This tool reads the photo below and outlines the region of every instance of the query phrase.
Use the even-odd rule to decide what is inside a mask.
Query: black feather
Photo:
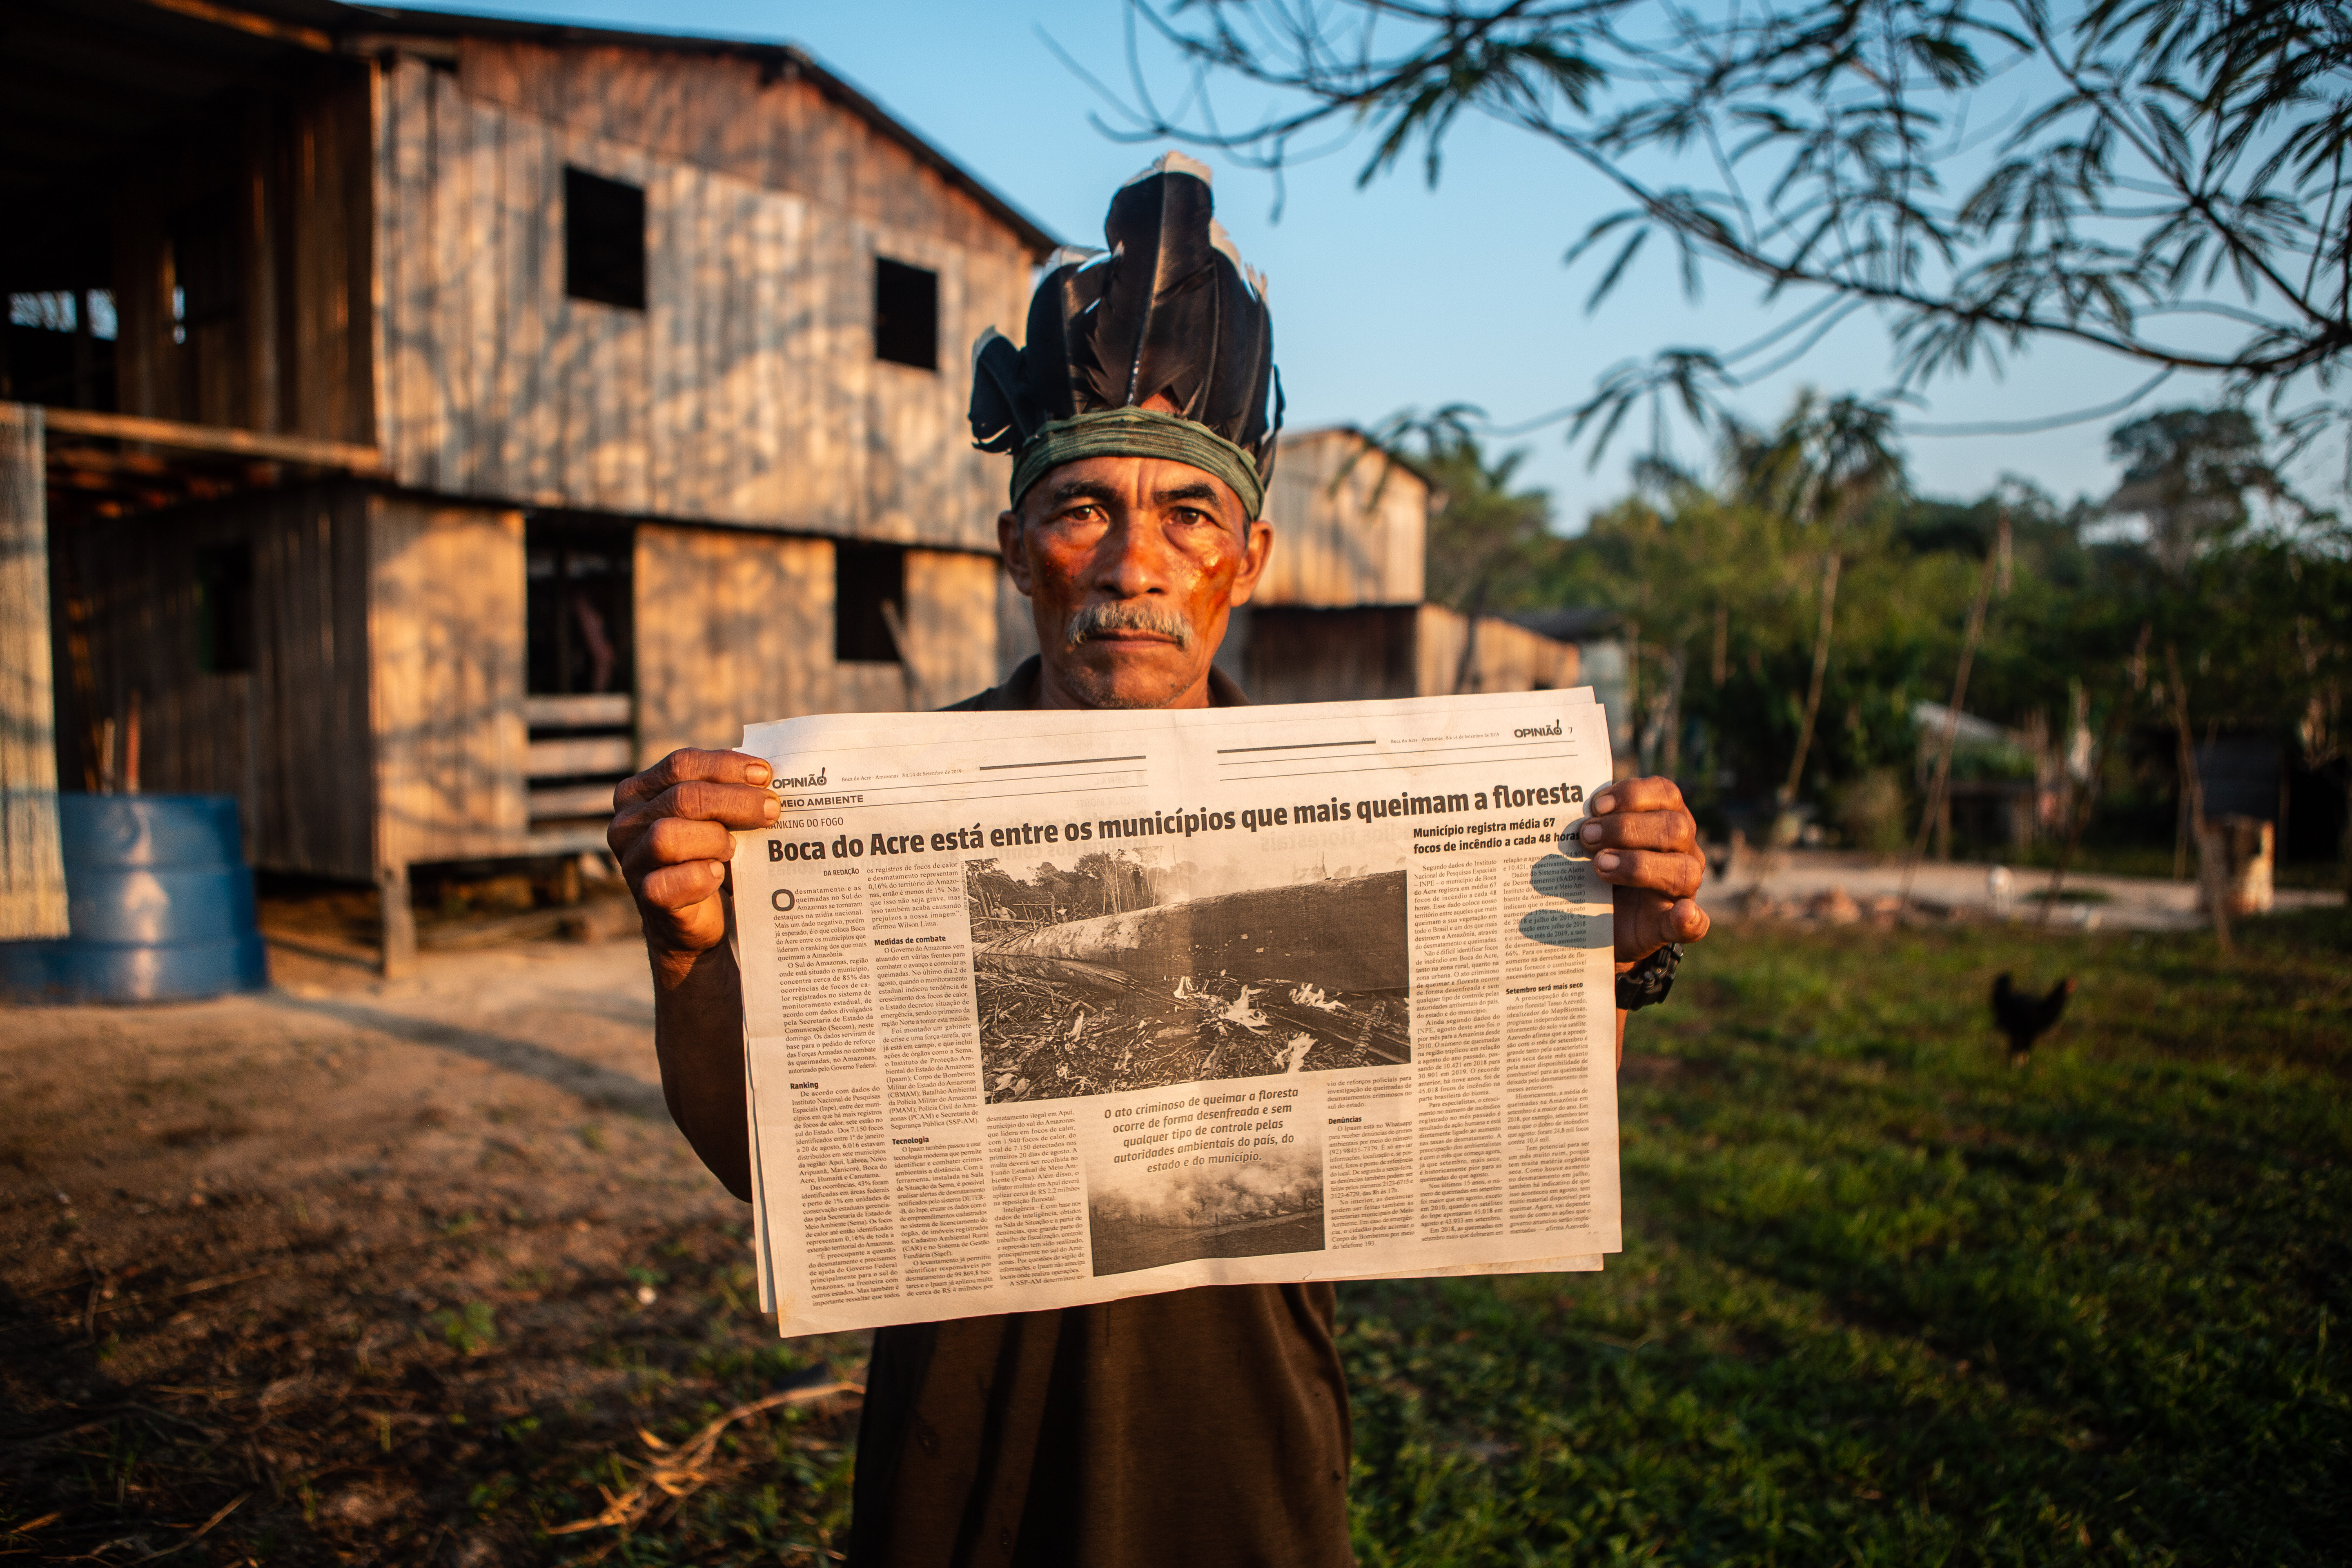
[[[975,443],[989,451],[1014,449],[1048,422],[1090,409],[1140,405],[1163,394],[1180,413],[1252,452],[1263,478],[1270,475],[1282,399],[1272,363],[1271,320],[1263,296],[1218,241],[1209,184],[1171,155],[1116,193],[1106,220],[1107,256],[1055,268],[1038,286],[1028,314],[1026,344],[1016,356],[987,341],[975,352],[971,416]]]
[[[1070,417],[1078,408],[1072,373],[1070,344],[1083,333],[1082,317],[1098,298],[1105,279],[1102,269],[1074,262],[1055,269],[1041,284],[1031,302],[1024,362],[1036,402],[1046,422]]]
[[[1091,333],[1094,392],[1107,406],[1136,406],[1170,389],[1177,376],[1199,368],[1186,362],[1203,348],[1200,290],[1211,249],[1209,229],[1212,204],[1208,184],[1188,174],[1160,171],[1122,187],[1113,197],[1104,228],[1114,261]]]
[[[1044,423],[1025,385],[1020,353],[1009,341],[992,330],[978,346],[973,356],[973,387],[970,413],[976,447],[992,452],[1013,450],[1025,437]]]
[[[1221,367],[1225,373],[1213,405],[1224,411],[1218,422],[1219,434],[1257,455],[1261,479],[1270,479],[1276,434],[1282,423],[1279,376],[1272,360],[1271,318],[1261,298],[1238,276],[1228,283],[1228,296],[1234,300],[1234,314],[1242,325],[1235,346]]]
[[[1244,279],[1228,263],[1213,280],[1211,343],[1202,376],[1192,400],[1186,405],[1187,416],[1213,424],[1219,434],[1238,444],[1254,411],[1262,407],[1269,318]]]

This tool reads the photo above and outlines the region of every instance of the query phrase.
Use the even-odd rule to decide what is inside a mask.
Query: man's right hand
[[[740,752],[681,749],[618,785],[607,840],[639,909],[657,986],[667,990],[685,981],[698,956],[725,941],[726,919],[721,895],[733,847],[730,830],[761,829],[777,820],[781,802],[766,786],[772,775],[768,763]]]

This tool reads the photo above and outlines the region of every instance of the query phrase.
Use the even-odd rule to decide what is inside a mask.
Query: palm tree
[[[1479,619],[1492,610],[1532,607],[1546,569],[1557,561],[1561,542],[1552,531],[1552,504],[1547,490],[1514,489],[1526,451],[1520,448],[1489,458],[1474,430],[1482,412],[1467,405],[1451,405],[1425,416],[1412,410],[1401,412],[1367,435],[1373,449],[1418,472],[1431,485],[1433,504],[1426,542],[1426,597],[1463,612],[1468,625],[1453,689],[1466,690],[1476,662]]]
[[[1550,497],[1545,490],[1515,489],[1518,470],[1528,454],[1522,448],[1489,458],[1475,436],[1444,411],[1424,428],[1414,430],[1417,449],[1398,453],[1427,478],[1442,499],[1429,521],[1427,597],[1475,616],[1512,596],[1506,586],[1525,576],[1554,542]],[[1396,435],[1384,432],[1383,449],[1398,452]]]
[[[1808,388],[1770,437],[1734,427],[1728,437],[1730,472],[1746,500],[1778,510],[1822,532],[1822,563],[1816,631],[1809,685],[1790,769],[1776,797],[1784,818],[1796,798],[1813,739],[1833,637],[1836,594],[1849,528],[1879,505],[1899,500],[1908,494],[1907,466],[1894,441],[1895,415],[1890,406],[1849,395],[1824,399]]]
[[[2110,515],[2141,515],[2148,525],[2150,549],[2165,570],[2179,575],[2203,545],[2228,540],[2250,521],[2245,492],[2253,489],[2276,501],[2286,494],[2284,483],[2265,458],[2263,436],[2251,416],[2239,408],[2180,408],[2158,412],[2116,426],[2109,437],[2110,456],[2126,467],[2120,485],[2105,505]]]

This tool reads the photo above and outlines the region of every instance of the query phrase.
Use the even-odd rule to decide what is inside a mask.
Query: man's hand
[[[683,983],[698,957],[725,941],[726,919],[720,896],[732,847],[730,830],[756,829],[772,824],[779,815],[780,800],[766,788],[772,775],[767,763],[737,752],[680,749],[615,788],[615,812],[606,837],[640,910],[657,986],[666,991]]]
[[[1706,935],[1711,921],[1696,900],[1706,867],[1697,846],[1696,824],[1676,786],[1669,778],[1651,777],[1619,781],[1595,795],[1579,834],[1601,879],[1614,887],[1615,961],[1622,970],[1670,942],[1695,942]]]

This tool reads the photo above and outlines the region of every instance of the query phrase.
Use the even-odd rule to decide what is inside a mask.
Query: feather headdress
[[[1214,220],[1207,167],[1171,152],[1119,189],[1111,202],[1104,228],[1109,249],[1055,265],[1032,297],[1024,347],[1017,349],[992,327],[975,342],[971,417],[976,447],[984,451],[1020,451],[1045,425],[1095,410],[1137,407],[1163,394],[1181,418],[1202,426],[1252,458],[1261,480],[1270,473],[1283,406],[1262,279],[1245,270],[1229,237]]]

